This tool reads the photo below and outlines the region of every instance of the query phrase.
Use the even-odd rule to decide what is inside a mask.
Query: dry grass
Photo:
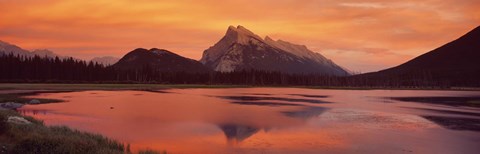
[[[54,126],[50,127],[43,125],[42,122],[29,117],[24,117],[33,123],[32,124],[22,125],[9,123],[5,122],[8,116],[21,116],[14,111],[2,110],[0,113],[0,143],[7,148],[4,152],[8,153],[29,154],[48,154],[81,153],[103,154],[120,153],[124,154],[126,150],[123,144],[117,141],[112,140],[97,134],[93,134],[70,129],[71,128],[60,126]]]

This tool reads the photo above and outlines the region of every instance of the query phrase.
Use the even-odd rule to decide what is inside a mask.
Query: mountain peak
[[[54,53],[54,52],[50,50],[46,49],[36,49],[31,52],[41,53],[52,54]]]
[[[149,50],[151,52],[158,55],[173,54],[177,55],[174,53],[164,49],[153,48]]]
[[[480,25],[475,28],[473,28],[475,29],[471,31],[480,31]]]
[[[7,54],[5,55],[11,54],[16,55],[29,56],[33,56],[33,54],[29,51],[21,48],[13,44],[7,43],[9,42],[1,41],[0,39],[0,55]]]
[[[132,51],[132,52],[136,51],[137,52],[149,51],[147,49],[143,48],[137,48]]]
[[[0,46],[4,47],[8,46],[20,48],[20,47],[17,46],[8,42],[7,42],[0,40]]]
[[[228,27],[228,30],[235,30],[237,28],[235,26],[231,25]]]
[[[303,48],[303,50],[308,50],[306,46],[304,45],[295,44],[290,42],[279,39],[275,41],[275,40],[268,36],[266,36],[264,40],[266,42],[271,45],[278,47],[280,47],[282,49],[289,51],[289,49],[282,48],[281,46],[296,46],[298,48]]]
[[[275,40],[274,40],[268,36],[267,35],[264,39],[265,41],[270,42],[275,42]]]
[[[0,40],[0,45],[12,45],[10,43]]]
[[[244,27],[240,25],[239,25],[236,27],[232,25],[229,26],[227,31],[231,31],[239,33],[248,34],[254,34],[254,33]]]
[[[138,48],[129,53],[147,54],[152,53],[158,55],[178,55],[174,53],[164,49],[152,48],[148,50],[149,49],[142,48]]]
[[[119,58],[110,56],[103,56],[101,57],[94,57],[94,58],[89,61],[91,61],[95,63],[101,64],[105,66],[109,66],[114,64],[119,61]]]
[[[128,53],[124,56],[116,63],[112,66],[121,70],[137,70],[142,69],[147,66],[152,68],[156,71],[163,72],[187,72],[191,73],[206,72],[211,71],[207,67],[203,66],[200,62],[187,58],[181,56],[167,50],[155,48],[149,50],[142,48],[138,48]]]
[[[213,46],[205,50],[200,61],[207,66],[216,71],[227,72],[254,69],[258,70],[277,71],[291,73],[316,73],[332,75],[349,75],[345,70],[319,54],[309,50],[303,45],[298,45],[280,40],[276,41],[268,36],[263,39],[244,27],[239,25],[240,26],[229,26],[226,35]]]
[[[237,30],[243,33],[251,34],[255,34],[254,33],[244,27],[240,25],[238,25],[237,28]]]
[[[480,45],[477,40],[480,40],[480,26],[478,26],[457,39],[417,57],[416,57],[409,61],[398,66],[372,73],[368,73],[361,76],[368,76],[374,78],[391,78],[390,80],[399,82],[400,83],[421,83],[427,85],[436,85],[441,82],[443,86],[472,86],[472,84],[480,85],[477,78],[480,78],[480,62],[477,57],[480,57]],[[427,81],[423,81],[421,80],[429,80]]]
[[[59,55],[50,50],[46,49],[36,49],[34,50],[30,53],[34,53],[32,54],[37,55],[41,57],[57,57],[61,58],[63,57]]]
[[[36,49],[32,51],[26,50],[19,47],[13,44],[3,41],[0,40],[0,55],[5,54],[10,54],[23,56],[30,57],[36,56],[43,57],[54,58],[56,57],[64,59],[65,58],[70,58],[77,59],[69,56],[62,56],[50,50],[46,49]]]
[[[470,31],[465,34],[456,40],[469,40],[475,42],[479,41],[477,40],[480,39],[480,26],[477,26],[477,27]]]
[[[238,27],[230,26],[229,27],[225,36],[226,37],[233,40],[234,41],[241,44],[245,44],[249,42],[252,39],[260,41],[262,40],[259,36],[255,34],[251,31],[240,25],[236,26]]]

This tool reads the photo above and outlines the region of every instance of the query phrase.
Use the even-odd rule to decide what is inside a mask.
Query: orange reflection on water
[[[409,91],[391,93],[387,91],[355,91],[267,88],[243,88],[241,89],[175,89],[155,92],[139,91],[91,91],[41,94],[33,97],[52,99],[63,99],[67,102],[50,104],[26,105],[19,110],[23,113],[44,120],[47,125],[65,125],[81,130],[102,134],[131,145],[133,151],[149,149],[171,153],[317,153],[321,152],[334,153],[378,152],[385,153],[396,153],[404,149],[427,153],[444,151],[450,149],[420,148],[415,144],[422,140],[433,140],[423,143],[426,146],[432,146],[444,141],[453,139],[462,145],[451,149],[456,150],[461,149],[472,150],[471,143],[451,134],[437,125],[394,104],[383,103],[365,96],[412,95]],[[407,103],[406,105],[425,108],[425,105]],[[443,95],[449,93],[425,92],[430,95]],[[300,93],[308,96],[295,95]]]

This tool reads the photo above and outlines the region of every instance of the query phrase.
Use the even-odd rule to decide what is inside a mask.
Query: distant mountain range
[[[267,36],[264,40],[245,28],[241,26],[236,27],[230,26],[227,31],[225,36],[217,43],[209,49],[205,50],[200,62],[180,56],[169,51],[160,49],[152,49],[148,50],[139,48],[127,54],[121,59],[113,57],[95,57],[91,61],[102,64],[106,66],[112,65],[119,69],[139,69],[147,65],[157,68],[161,71],[179,71],[200,72],[213,70],[223,72],[227,72],[245,70],[256,70],[271,71],[289,73],[299,73],[318,74],[338,76],[346,76],[352,74],[345,69],[337,65],[332,61],[319,54],[309,50],[305,45],[298,45],[281,40],[276,41]],[[43,57],[55,57],[66,58],[46,49],[42,50],[35,50],[31,52],[11,44],[4,42],[0,42],[0,53],[29,56],[37,55]]]
[[[120,58],[109,56],[105,56],[101,57],[94,57],[94,58],[89,61],[91,61],[95,63],[101,64],[105,66],[109,66],[114,64],[118,62],[120,59]]]
[[[17,46],[3,41],[0,41],[0,54],[4,54],[9,55],[7,54],[22,55],[31,55],[32,53]]]
[[[350,75],[350,73],[323,56],[321,54],[310,51],[306,46],[293,44],[282,40],[275,41],[267,36],[264,40],[241,26],[236,27],[230,26],[227,31],[226,35],[217,43],[205,51],[200,62],[180,56],[169,51],[155,48],[149,50],[140,48],[132,51],[127,54],[116,63],[113,67],[123,70],[130,70],[141,69],[148,65],[158,71],[165,72],[169,71],[178,72],[207,72],[212,70],[222,72],[228,72],[246,70],[256,70],[271,71],[289,73],[306,73],[339,76],[345,76]]]
[[[183,57],[167,50],[154,48],[149,50],[140,48],[133,50],[120,59],[113,57],[98,57],[91,60],[105,65],[110,65],[119,70],[136,70],[148,68],[163,72],[192,72],[197,73],[214,71],[223,72],[229,72],[250,69],[288,73],[311,73],[338,76],[346,76],[352,74],[320,54],[313,52],[303,45],[298,45],[280,40],[275,41],[267,36],[263,39],[241,26],[234,27],[230,26],[223,38],[211,47],[204,51],[202,58],[198,61]],[[343,79],[347,84],[368,85],[387,84],[391,86],[408,85],[459,85],[463,86],[474,85],[480,86],[480,59],[480,27],[477,27],[460,38],[415,58],[399,66],[376,72],[356,75]],[[39,50],[29,51],[8,43],[0,41],[0,54],[10,54],[28,56],[55,57],[60,55],[48,50]]]
[[[41,57],[49,57],[53,58],[56,57],[63,58],[67,58],[66,56],[62,56],[55,53],[49,50],[45,49],[38,49],[31,51],[26,50],[19,47],[15,45],[2,41],[0,41],[0,54],[4,54],[8,55],[10,54],[24,56],[29,57],[37,55]]]
[[[55,58],[53,57],[66,58],[70,58],[67,56],[62,56],[55,53],[54,52],[47,49],[35,49],[37,50],[33,50],[31,53],[31,54],[40,56],[41,57],[48,57]]]
[[[213,46],[204,51],[203,55],[200,61],[202,63],[213,70],[223,72],[230,72],[234,71],[255,69],[256,70],[275,71],[287,73],[310,73],[327,75],[342,76],[350,75],[350,72],[337,65],[332,61],[319,54],[309,50],[305,45],[298,45],[280,40],[275,41],[268,36],[264,39],[245,28],[241,26],[234,27],[230,26],[222,39]]]
[[[32,51],[27,50],[17,46],[0,40],[0,55],[3,54],[8,55],[10,54],[23,56],[30,57],[34,56],[45,57],[53,58],[58,57],[61,59],[68,58],[72,58],[78,60],[80,59],[78,59],[73,57],[60,55],[50,50],[46,49],[36,49]],[[109,56],[105,56],[103,57],[96,57],[90,60],[90,61],[98,63],[107,66],[112,65],[117,62],[120,59],[115,57]]]
[[[422,79],[431,80],[432,82],[441,81],[449,81],[457,83],[464,83],[462,82],[471,83],[468,81],[480,81],[480,26],[457,39],[438,48],[417,57],[405,63],[395,67],[376,72],[358,75],[361,77],[367,77],[373,80],[377,78],[390,78],[396,80],[408,80],[411,82]]]
[[[115,64],[112,66],[120,70],[138,70],[148,68],[153,68],[153,70],[161,72],[188,72],[193,73],[208,72],[211,70],[200,63],[200,62],[180,56],[172,52],[162,49],[153,48],[149,50],[141,48],[139,48],[130,52],[123,57]]]

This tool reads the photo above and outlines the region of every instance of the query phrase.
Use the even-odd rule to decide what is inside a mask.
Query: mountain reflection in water
[[[171,153],[337,153],[402,153],[406,152],[425,153],[474,153],[480,150],[475,140],[480,140],[480,136],[477,125],[480,111],[470,105],[462,106],[445,104],[452,100],[457,100],[467,103],[476,103],[476,98],[459,98],[465,96],[480,96],[479,92],[457,91],[361,90],[330,90],[287,88],[251,88],[201,89],[173,89],[158,91],[89,91],[54,93],[41,93],[31,97],[49,99],[64,99],[64,103],[26,105],[18,110],[22,113],[43,120],[46,125],[64,125],[84,131],[99,133],[130,144],[133,151],[146,148]],[[422,100],[412,99],[390,99],[388,98],[419,98],[426,97],[435,99]],[[437,97],[443,97],[448,99],[437,104]],[[390,103],[384,103],[386,99]]]

